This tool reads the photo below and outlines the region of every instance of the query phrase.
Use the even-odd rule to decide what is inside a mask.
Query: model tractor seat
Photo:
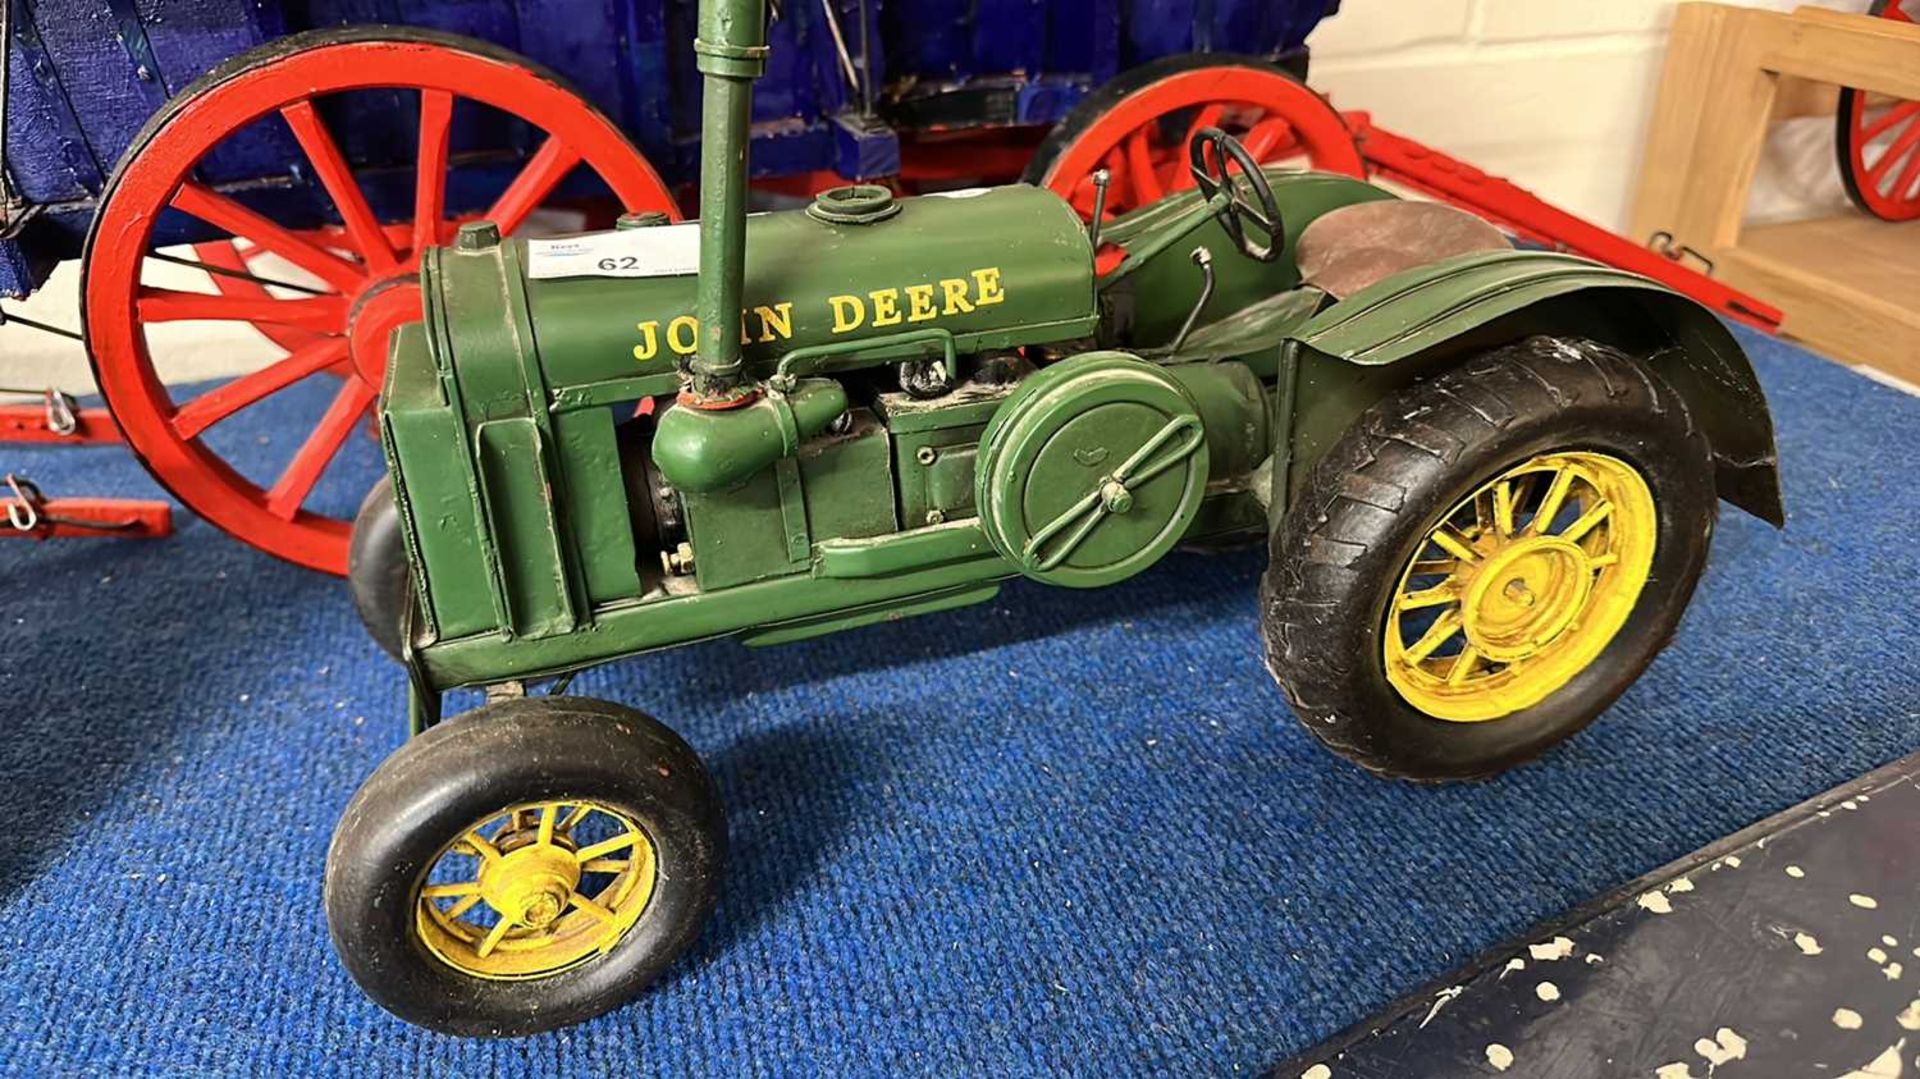
[[[1326,213],[1309,224],[1297,242],[1296,259],[1304,283],[1318,288],[1336,299],[1345,299],[1396,273],[1460,255],[1509,249],[1512,245],[1503,233],[1480,217],[1448,205],[1421,201],[1386,200],[1354,204]]]

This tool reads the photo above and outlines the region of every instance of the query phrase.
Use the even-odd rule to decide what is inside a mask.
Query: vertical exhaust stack
[[[764,73],[766,61],[767,0],[700,0],[694,49],[704,84],[700,181],[700,251],[696,311],[701,331],[684,402],[697,408],[723,408],[746,402],[754,392],[742,379],[742,351],[739,337],[745,257],[745,229],[752,92],[752,83]]]
[[[704,83],[700,180],[699,263],[695,310],[699,326],[698,346],[676,406],[666,410],[658,420],[651,452],[661,476],[678,490],[699,494],[737,485],[777,460],[796,453],[802,441],[819,433],[848,407],[845,392],[834,379],[808,379],[762,396],[758,386],[744,378],[741,335],[752,83],[765,72],[768,0],[700,0],[694,50]]]

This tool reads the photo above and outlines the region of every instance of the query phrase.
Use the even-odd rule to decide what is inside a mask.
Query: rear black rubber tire
[[[1641,362],[1603,345],[1577,339],[1536,337],[1495,350],[1406,389],[1371,408],[1316,464],[1273,536],[1261,592],[1262,626],[1268,668],[1288,695],[1299,721],[1329,749],[1381,775],[1431,781],[1484,778],[1536,757],[1583,729],[1635,681],[1674,634],[1704,567],[1717,510],[1710,449],[1679,395]],[[1650,577],[1626,625],[1592,664],[1540,704],[1495,721],[1465,724],[1431,718],[1407,704],[1386,679],[1382,638],[1391,598],[1405,566],[1450,509],[1496,475],[1541,453],[1577,449],[1605,452],[1637,467],[1652,489],[1659,523]]]
[[[536,697],[499,701],[434,727],[391,754],[355,794],[336,829],[327,860],[324,903],[334,947],[351,976],[375,1002],[408,1022],[441,1032],[469,1036],[520,1036],[584,1021],[623,1004],[660,976],[695,941],[717,898],[728,836],[718,792],[695,752],[667,727],[638,711],[590,698]],[[489,980],[467,975],[430,954],[414,926],[414,890],[443,847],[476,821],[519,803],[568,798],[591,799],[624,812],[644,829],[657,848],[659,872],[653,895],[640,919],[608,953],[557,974],[533,980]]]
[[[397,661],[401,659],[407,612],[414,600],[400,517],[397,509],[391,478],[383,476],[367,495],[355,516],[350,537],[348,579],[356,611],[366,629],[382,650]]]

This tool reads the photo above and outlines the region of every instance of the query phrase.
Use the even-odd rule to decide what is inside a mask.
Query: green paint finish
[[[475,432],[482,492],[489,528],[499,548],[497,589],[506,597],[508,624],[517,636],[537,637],[570,631],[578,621],[569,593],[547,452],[538,428],[529,418],[504,418],[483,422]]]
[[[1715,448],[1718,494],[1735,505],[1778,526],[1785,521],[1771,418],[1752,366],[1724,324],[1705,308],[1651,280],[1566,254],[1512,251],[1459,257],[1397,274],[1326,310],[1291,335],[1304,352],[1338,358],[1343,365],[1378,368],[1420,358],[1452,357],[1536,333],[1574,334],[1600,340],[1649,358],[1683,397]],[[1329,407],[1314,387],[1302,384],[1299,401],[1320,426],[1352,419],[1346,407]],[[1317,366],[1317,371],[1302,370],[1323,385],[1344,382],[1347,376]],[[1403,378],[1365,379],[1369,386],[1391,388]],[[1344,386],[1334,395],[1336,406],[1348,405]],[[1296,456],[1295,478],[1311,455]]]
[[[1404,273],[1342,304],[1302,287],[1290,256],[1266,265],[1239,257],[1195,194],[1176,195],[1110,225],[1105,238],[1154,255],[1096,297],[1092,250],[1076,215],[1056,196],[1029,187],[898,200],[898,214],[864,224],[820,220],[803,212],[744,216],[744,105],[759,64],[764,0],[703,4],[700,67],[709,77],[701,276],[530,279],[526,242],[474,243],[423,260],[426,322],[395,337],[381,423],[429,626],[412,667],[423,717],[441,689],[553,674],[636,653],[732,634],[771,644],[985,600],[1017,573],[1072,587],[1112,583],[1150,566],[1178,541],[1260,538],[1306,470],[1383,395],[1482,349],[1540,331],[1591,336],[1652,357],[1693,405],[1721,455],[1721,491],[1748,508],[1778,507],[1770,428],[1751,373],[1726,329],[1694,305],[1641,279],[1550,253],[1477,256]],[[967,366],[992,353],[1009,383],[969,382],[933,402],[875,389],[887,375],[847,373],[951,349]],[[1391,194],[1342,177],[1271,171],[1289,243],[1323,212]],[[671,406],[652,419],[631,419],[633,403],[681,389],[681,366],[697,353],[697,386],[757,390],[754,405],[718,413]],[[1162,354],[1201,291],[1190,249],[1213,249],[1217,291],[1179,357]],[[654,503],[662,484],[674,487],[693,557],[692,575],[669,576],[671,502]],[[1036,373],[1003,350],[1047,345],[1050,361]],[[1091,341],[1134,350],[1081,352]]]
[[[892,452],[889,432],[865,409],[854,411],[847,434],[820,438],[803,447],[798,458],[799,475],[805,498],[805,519],[810,537],[856,539],[888,535],[899,530],[892,475]],[[806,559],[810,553],[803,548],[798,557]]]
[[[768,0],[703,0],[697,7],[696,66],[703,76],[701,149],[698,316],[704,327],[691,368],[691,389],[698,394],[725,394],[741,380],[742,348],[731,327],[740,318],[745,259],[745,231],[753,83],[765,70]]]
[[[1284,256],[1267,265],[1241,257],[1219,224],[1211,220],[1119,287],[1130,291],[1133,307],[1132,324],[1124,340],[1103,339],[1103,343],[1140,350],[1168,345],[1184,322],[1200,292],[1202,274],[1186,255],[1196,246],[1207,246],[1212,252],[1217,287],[1204,321],[1209,323],[1292,290],[1299,285],[1299,274],[1290,255],[1304,229],[1321,215],[1347,205],[1394,198],[1390,193],[1345,176],[1267,169],[1266,173],[1286,225]],[[1129,245],[1146,241],[1155,233],[1187,227],[1195,215],[1207,213],[1198,192],[1189,191],[1136,211],[1114,222],[1103,233],[1103,241]]]
[[[1015,574],[1003,560],[993,557],[931,567],[887,577],[823,580],[804,575],[779,577],[725,589],[614,606],[599,611],[590,629],[540,640],[515,641],[488,634],[443,642],[418,654],[431,685],[442,689],[549,675],[625,656],[800,620],[839,615],[884,605],[910,604],[932,594],[971,584],[984,584]]]
[[[815,548],[817,575],[830,578],[880,577],[900,574],[935,566],[993,556],[993,549],[978,521],[969,519],[937,525],[870,539],[838,539],[822,541]]]
[[[976,497],[984,529],[995,548],[1026,575],[1050,584],[1086,588],[1116,583],[1150,566],[1175,545],[1190,525],[1205,494],[1209,456],[1200,412],[1182,385],[1161,369],[1126,353],[1097,351],[1058,362],[1024,381],[982,436]]]
[[[688,530],[695,557],[695,574],[700,589],[710,592],[781,575],[801,573],[807,569],[804,552],[799,560],[790,557],[780,484],[775,469],[768,467],[735,488],[709,493],[681,493]]]
[[[974,492],[962,488],[972,484],[979,441],[986,425],[982,423],[964,423],[949,427],[928,427],[903,434],[897,433],[894,444],[900,518],[904,527],[913,528],[976,514]],[[961,409],[954,419],[972,419],[966,410]]]
[[[623,474],[616,438],[615,414],[609,407],[554,415],[553,423],[563,469],[559,492],[568,510],[564,514],[576,564],[581,567],[588,601],[598,603],[637,594],[641,588],[625,487],[613,479]]]
[[[802,347],[845,344],[922,329],[947,330],[963,354],[1090,335],[1097,325],[1090,246],[1076,215],[1055,195],[1030,187],[1010,187],[968,197],[927,196],[901,199],[897,216],[869,225],[838,225],[819,221],[800,211],[761,214],[746,218],[747,243],[753,254],[745,273],[741,335],[749,375],[766,378],[783,355]],[[558,393],[580,393],[597,384],[651,378],[671,389],[678,362],[699,344],[693,275],[644,278],[587,277],[527,280],[527,310],[495,312],[495,317],[534,322],[549,381]],[[497,256],[522,275],[527,241],[503,243]],[[859,356],[868,365],[925,353],[924,345]]]
[[[1533,251],[1507,251],[1461,256],[1387,278],[1321,313],[1290,336],[1310,348],[1363,365],[1387,365],[1457,337],[1496,319],[1557,296],[1597,289],[1624,289],[1672,295],[1659,283],[1571,255]]]
[[[1164,369],[1186,392],[1198,411],[1205,431],[1209,462],[1208,474],[1219,478],[1251,474],[1274,449],[1270,436],[1269,409],[1265,388],[1248,366],[1238,362],[1176,364]]]
[[[768,391],[745,407],[711,410],[676,404],[660,415],[653,445],[654,464],[669,483],[685,493],[707,493],[734,486],[779,459],[792,456],[806,440],[821,432],[847,409],[848,399],[839,382],[829,379],[807,379],[786,392]]]
[[[850,629],[969,606],[993,599],[1001,591],[998,583],[981,587],[962,588],[934,594],[913,601],[870,608],[847,614],[788,623],[771,629],[742,635],[741,643],[756,647],[792,643]]]

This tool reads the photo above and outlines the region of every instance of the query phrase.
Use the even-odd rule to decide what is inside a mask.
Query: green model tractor
[[[714,902],[726,843],[725,817],[700,759],[659,721],[619,705],[556,694],[573,671],[624,656],[727,635],[769,645],[985,600],[1018,575],[1066,589],[1111,585],[1148,569],[1175,547],[1266,539],[1272,556],[1257,605],[1267,664],[1307,730],[1336,752],[1382,774],[1432,781],[1486,776],[1538,755],[1582,728],[1627,688],[1674,632],[1703,568],[1719,499],[1782,523],[1772,424],[1751,368],[1725,327],[1698,305],[1647,280],[1558,253],[1518,251],[1477,218],[1337,176],[1263,170],[1220,129],[1201,129],[1190,144],[1193,188],[1091,228],[1054,193],[1023,186],[903,199],[868,185],[828,191],[804,210],[748,215],[745,160],[751,86],[766,61],[764,0],[702,0],[697,54],[706,82],[699,224],[630,219],[610,233],[528,242],[473,223],[422,265],[426,320],[394,334],[380,421],[391,472],[355,523],[353,585],[364,616],[408,668],[415,735],[356,794],[334,836],[325,885],[331,933],[347,968],[375,1000],[410,1021],[455,1033],[518,1034],[570,1023],[614,1007],[654,979],[695,939]],[[485,706],[442,722],[442,691],[484,686]]]

